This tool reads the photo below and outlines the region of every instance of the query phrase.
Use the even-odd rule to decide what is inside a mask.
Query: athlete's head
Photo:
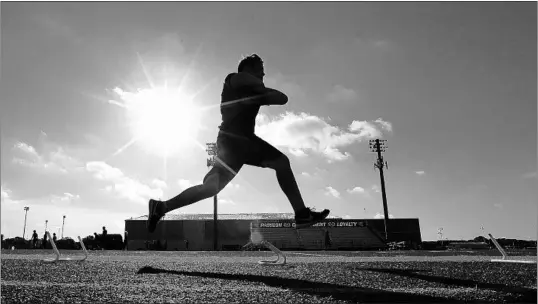
[[[252,55],[246,57],[241,60],[238,66],[238,72],[245,72],[250,74],[262,80],[265,74],[264,72],[264,68],[262,59],[257,55],[256,54],[252,54]]]

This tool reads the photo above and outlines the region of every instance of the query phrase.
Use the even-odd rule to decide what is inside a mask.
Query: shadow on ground
[[[431,282],[468,288],[489,289],[498,292],[510,293],[514,295],[518,302],[535,302],[537,298],[537,291],[533,289],[514,286],[510,286],[503,284],[485,283],[473,280],[465,279],[458,279],[440,276],[421,274],[418,272],[425,272],[425,270],[401,269],[370,268],[362,268],[365,270],[376,272],[386,273],[409,277]]]
[[[272,276],[267,276],[244,274],[230,274],[209,272],[183,271],[165,270],[147,266],[140,269],[137,274],[168,274],[190,276],[241,281],[246,281],[265,284],[268,286],[305,293],[316,296],[325,297],[330,297],[335,300],[360,302],[409,303],[425,303],[440,302],[463,303],[465,302],[451,299],[421,295],[386,291],[367,288],[355,287],[326,283]]]

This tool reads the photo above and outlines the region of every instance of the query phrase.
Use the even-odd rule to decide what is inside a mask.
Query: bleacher
[[[330,235],[332,243],[332,248],[339,249],[354,249],[359,248],[363,249],[382,248],[386,247],[386,245],[370,228],[366,227],[357,227],[353,228],[348,228],[330,229]]]
[[[263,239],[269,242],[279,249],[297,249],[302,248],[297,238],[295,228],[277,228],[279,229],[271,228],[251,228],[251,233],[257,233],[261,234]]]
[[[370,227],[351,227],[327,228],[312,227],[304,229],[286,228],[260,228],[251,226],[251,234],[256,233],[261,234],[262,239],[269,242],[279,249],[304,250],[342,249],[364,249],[385,248],[386,244]],[[328,231],[330,244],[326,244],[326,231]]]
[[[297,236],[298,242],[301,246],[302,249],[311,250],[321,250],[325,248],[324,244],[325,238],[325,229],[315,228],[308,228],[306,229],[294,230]]]

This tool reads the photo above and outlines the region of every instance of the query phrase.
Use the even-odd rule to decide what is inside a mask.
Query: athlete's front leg
[[[301,194],[298,186],[293,172],[291,166],[289,159],[286,155],[282,154],[277,158],[270,160],[265,160],[260,164],[264,167],[267,167],[275,170],[278,182],[285,195],[286,195],[291,204],[296,214],[297,213],[306,208]]]
[[[275,170],[280,187],[288,198],[295,212],[296,228],[306,228],[322,221],[329,215],[330,211],[326,209],[320,212],[315,212],[306,207],[295,179],[288,157],[283,154],[273,159],[262,161],[261,165]]]

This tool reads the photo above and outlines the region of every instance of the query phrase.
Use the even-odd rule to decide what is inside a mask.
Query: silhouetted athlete
[[[262,59],[258,55],[254,54],[243,59],[239,64],[237,73],[231,73],[225,78],[221,98],[221,107],[222,123],[217,138],[217,152],[216,163],[203,179],[203,183],[189,188],[168,201],[162,201],[150,199],[147,226],[149,232],[153,234],[160,219],[168,212],[216,195],[230,182],[244,164],[275,170],[278,183],[290,202],[295,212],[296,228],[304,228],[314,225],[327,217],[330,211],[326,209],[321,212],[315,212],[305,206],[290,165],[288,157],[271,145],[255,135],[255,120],[261,106],[268,105],[283,105],[287,103],[288,99],[286,95],[274,89],[266,88],[263,82],[264,68]]]

